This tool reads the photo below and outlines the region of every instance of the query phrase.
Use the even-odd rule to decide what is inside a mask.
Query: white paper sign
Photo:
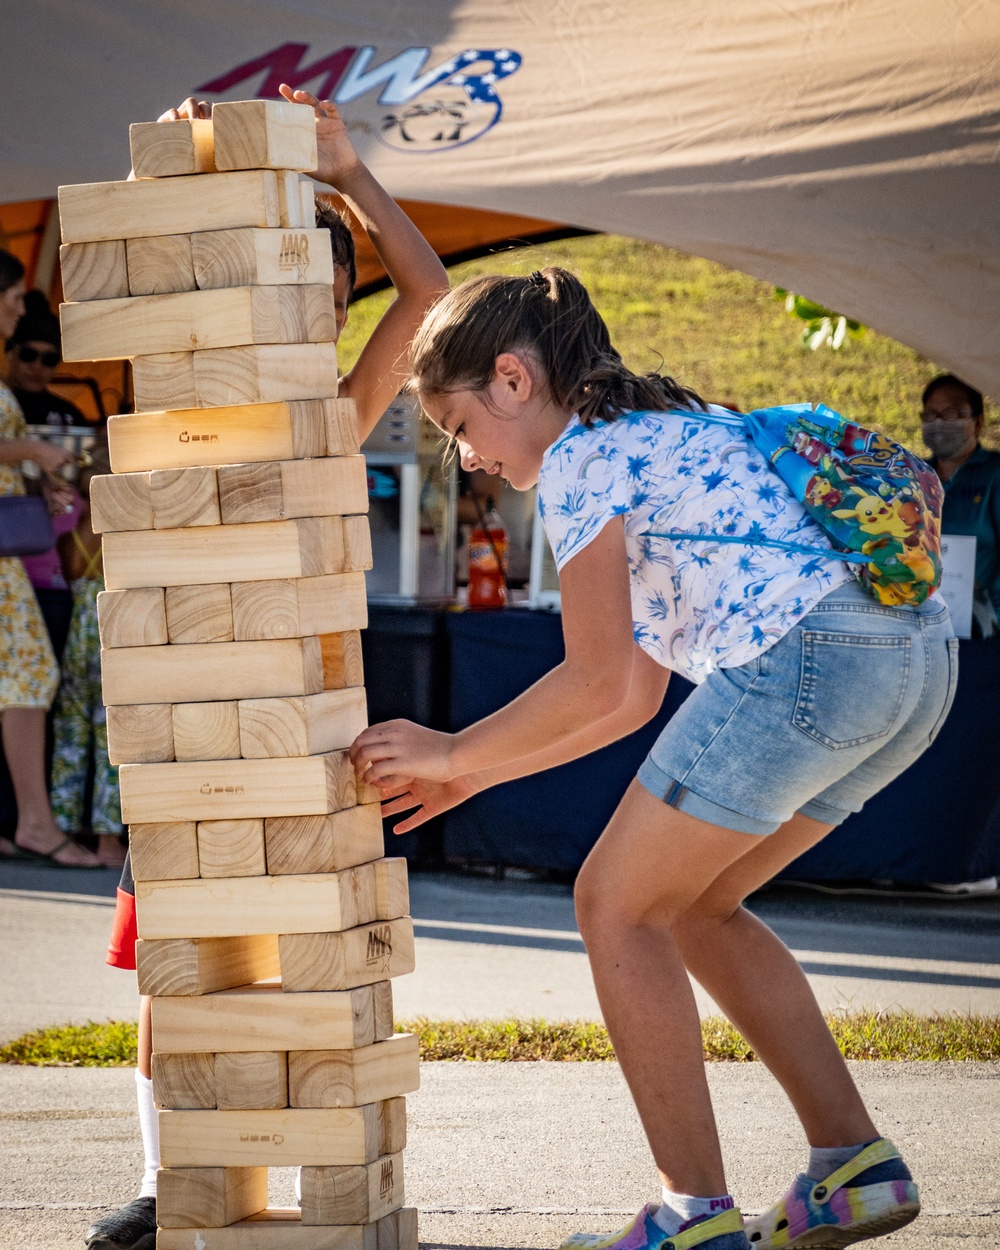
[[[956,635],[960,638],[970,638],[972,634],[972,616],[976,547],[976,537],[943,534],[941,546],[941,556],[943,571],[942,583],[938,593],[949,606]]]

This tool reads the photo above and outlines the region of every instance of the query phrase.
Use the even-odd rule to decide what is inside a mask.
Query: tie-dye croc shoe
[[[731,1208],[717,1215],[705,1218],[670,1237],[653,1219],[652,1215],[659,1207],[654,1204],[647,1204],[623,1231],[608,1235],[573,1234],[562,1243],[559,1250],[749,1250],[742,1219],[739,1209]]]
[[[883,1137],[865,1147],[852,1159],[820,1182],[800,1173],[783,1199],[761,1215],[747,1220],[746,1231],[752,1250],[838,1250],[859,1241],[887,1234],[913,1221],[920,1212],[919,1191],[894,1144]]]

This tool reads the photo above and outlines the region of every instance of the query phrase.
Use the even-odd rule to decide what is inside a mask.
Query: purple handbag
[[[36,555],[50,550],[56,545],[56,537],[45,500],[39,496],[29,495],[8,495],[0,497],[0,557]]]

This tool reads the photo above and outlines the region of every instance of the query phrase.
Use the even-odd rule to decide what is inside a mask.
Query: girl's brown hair
[[[628,370],[610,340],[608,329],[582,283],[564,268],[550,267],[526,277],[495,275],[469,279],[443,297],[427,315],[410,348],[411,381],[419,393],[433,395],[459,390],[483,391],[493,379],[497,355],[520,350],[531,352],[542,365],[555,404],[577,414],[584,425],[615,418],[628,411],[706,408],[702,398],[670,377],[652,373],[639,376]]]

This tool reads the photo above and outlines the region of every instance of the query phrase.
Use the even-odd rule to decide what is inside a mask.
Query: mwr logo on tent
[[[495,85],[520,68],[522,55],[510,49],[467,49],[425,71],[431,49],[413,46],[372,67],[377,47],[345,47],[305,64],[309,44],[286,43],[239,65],[195,89],[197,93],[223,93],[263,74],[256,94],[262,98],[277,98],[282,81],[343,105],[378,92],[374,102],[383,110],[373,129],[382,142],[400,151],[427,152],[456,147],[481,137],[499,121],[504,107]]]

